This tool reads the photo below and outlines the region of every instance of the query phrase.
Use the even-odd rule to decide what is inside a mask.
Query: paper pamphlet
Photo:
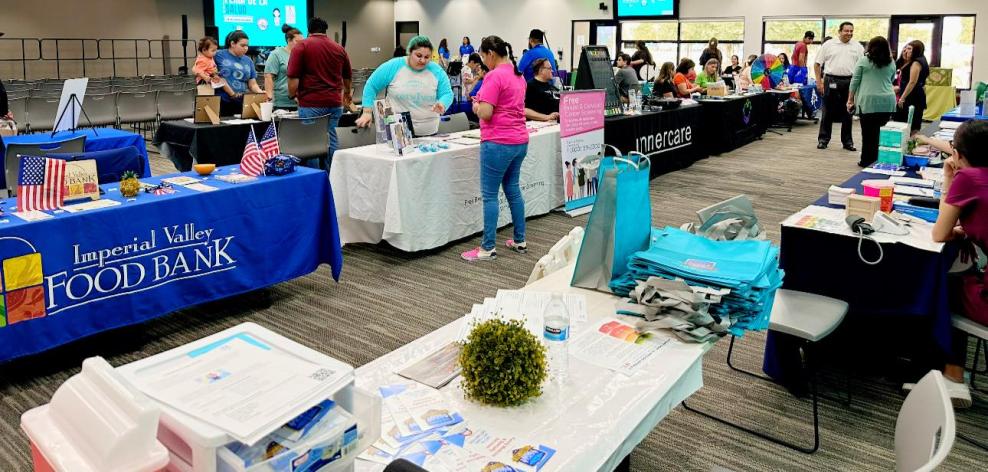
[[[615,319],[605,319],[596,323],[593,328],[584,332],[575,338],[570,348],[570,353],[585,362],[619,372],[629,376],[637,372],[648,358],[668,342],[668,338],[653,332],[642,332],[629,325]]]
[[[207,192],[217,190],[219,189],[216,187],[199,183],[192,183],[184,185],[185,188],[202,192]]]
[[[239,183],[244,183],[254,181],[258,179],[257,177],[241,174],[237,174],[219,175],[215,178],[224,182],[236,184]]]
[[[200,182],[202,180],[192,177],[179,175],[179,176],[168,177],[161,179],[162,182],[166,182],[175,185],[187,185]]]
[[[29,222],[45,220],[50,219],[55,217],[40,210],[29,210],[31,211],[15,212],[14,211],[13,215],[19,218]]]
[[[82,203],[64,206],[62,209],[68,212],[73,213],[89,210],[112,207],[120,205],[120,202],[108,199],[99,199],[101,200],[90,201]]]
[[[149,396],[179,411],[224,430],[238,441],[252,445],[326,397],[327,392],[344,374],[271,348],[247,334],[240,334],[146,369],[136,379],[136,387]]]
[[[461,349],[460,344],[454,342],[448,344],[441,349],[410,365],[396,372],[398,375],[436,389],[442,388],[459,375],[461,371],[458,360]]]

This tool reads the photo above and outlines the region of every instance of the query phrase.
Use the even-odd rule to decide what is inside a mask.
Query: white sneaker
[[[945,378],[945,384],[953,406],[958,409],[964,409],[972,407],[972,399],[970,390],[966,383],[956,382]],[[903,383],[902,388],[903,392],[908,393],[912,391],[915,387],[916,383]]]

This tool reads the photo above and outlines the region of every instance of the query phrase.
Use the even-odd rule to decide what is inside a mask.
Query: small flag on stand
[[[18,212],[37,210],[53,210],[62,206],[64,202],[65,190],[65,160],[33,156],[21,156],[18,184],[17,207]]]
[[[265,158],[266,159],[280,154],[280,149],[278,141],[277,132],[274,122],[272,122],[268,127],[262,138],[260,145],[261,151]]]
[[[263,174],[264,170],[264,163],[266,159],[259,146],[252,128],[251,127],[243,153],[240,168],[242,174],[255,177]]]

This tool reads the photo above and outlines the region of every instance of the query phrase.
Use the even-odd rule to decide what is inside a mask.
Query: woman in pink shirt
[[[480,118],[481,140],[480,161],[484,227],[481,246],[460,254],[466,261],[491,260],[496,257],[495,247],[499,208],[498,191],[502,185],[509,206],[514,226],[514,239],[507,240],[506,244],[508,248],[520,253],[526,253],[524,203],[519,184],[522,163],[527,153],[528,135],[525,120],[524,103],[526,83],[516,65],[510,45],[497,36],[488,36],[481,41],[480,54],[484,63],[490,69],[484,79],[484,84],[474,99],[473,111]]]
[[[938,217],[932,232],[934,241],[966,241],[988,253],[988,246],[988,121],[973,120],[964,123],[956,130],[953,142],[946,146],[938,142],[938,147],[953,147],[952,156],[943,163],[944,179]],[[950,288],[952,312],[960,314],[979,324],[988,326],[988,294],[985,273],[979,271],[976,264],[971,270],[952,278]],[[970,406],[972,401],[969,389],[964,381],[964,366],[967,354],[967,337],[965,333],[955,329],[952,333],[954,347],[943,373],[955,407],[965,408]]]

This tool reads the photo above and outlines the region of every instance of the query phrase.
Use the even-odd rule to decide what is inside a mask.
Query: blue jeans
[[[298,107],[299,118],[314,118],[328,115],[329,119],[328,127],[328,131],[330,142],[326,157],[309,159],[302,164],[308,167],[322,169],[329,172],[333,155],[338,146],[338,139],[336,129],[338,123],[343,113],[342,107]]]
[[[481,189],[483,204],[484,229],[481,247],[488,251],[495,248],[496,234],[499,212],[498,190],[502,185],[508,202],[514,228],[514,240],[519,243],[525,242],[525,216],[524,203],[519,184],[521,165],[527,153],[528,144],[510,145],[497,144],[492,142],[483,142],[480,149]]]

